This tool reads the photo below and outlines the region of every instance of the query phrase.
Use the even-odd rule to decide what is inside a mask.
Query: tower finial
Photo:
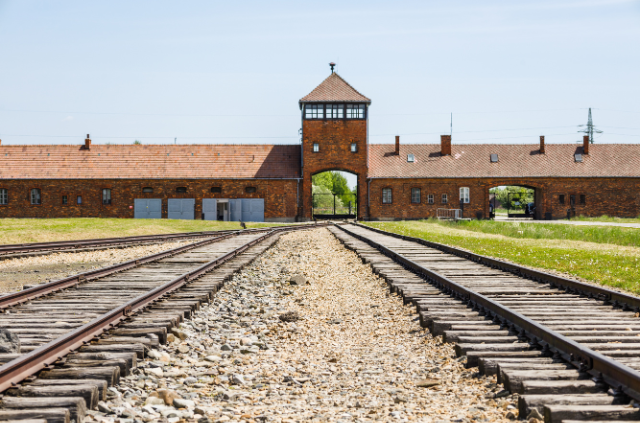
[[[331,73],[333,74],[334,72],[335,63],[334,62],[330,62]]]

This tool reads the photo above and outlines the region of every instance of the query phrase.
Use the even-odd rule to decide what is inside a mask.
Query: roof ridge
[[[334,72],[326,78],[308,94],[299,100],[299,103],[312,102],[362,102],[370,104],[372,101],[357,90],[342,77],[337,73]]]

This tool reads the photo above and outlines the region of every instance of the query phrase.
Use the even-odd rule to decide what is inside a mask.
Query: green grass
[[[549,223],[550,224],[523,222],[499,222],[487,220],[457,221],[440,221],[433,219],[428,222],[457,229],[461,229],[476,232],[501,235],[512,238],[544,239],[570,240],[629,246],[640,246],[640,229],[611,226],[581,226]]]
[[[625,218],[613,217],[604,215],[597,217],[589,217],[583,216],[573,217],[572,220],[584,221],[603,222],[628,223],[640,223],[640,217],[634,218]]]
[[[588,242],[570,239],[550,238],[517,238],[491,233],[476,232],[457,226],[442,225],[428,221],[408,221],[406,222],[367,222],[366,225],[397,233],[421,238],[431,241],[462,248],[475,253],[502,259],[526,266],[546,270],[552,270],[604,285],[619,288],[636,294],[640,294],[640,248],[611,244]]]
[[[241,229],[239,222],[225,222],[194,220],[140,219],[79,218],[62,218],[58,219],[0,219],[0,244],[8,244],[44,242],[83,239],[104,238],[200,231],[206,231],[236,229]],[[247,223],[247,227],[261,227],[278,225],[270,223]]]

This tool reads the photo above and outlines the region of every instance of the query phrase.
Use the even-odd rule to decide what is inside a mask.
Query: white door
[[[206,198],[202,200],[202,206],[203,220],[217,220],[217,199]]]

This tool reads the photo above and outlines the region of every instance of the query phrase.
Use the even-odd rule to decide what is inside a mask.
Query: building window
[[[408,154],[407,157],[407,162],[411,163],[415,162],[415,158],[414,154]]]
[[[435,198],[434,194],[428,194],[428,196],[427,200],[428,204],[434,204],[434,198]]]
[[[392,189],[390,188],[384,188],[382,191],[382,203],[385,204],[391,204],[392,202]]]
[[[220,187],[212,187],[211,189],[211,193],[220,193],[222,192],[222,188]]]
[[[348,104],[346,107],[346,115],[347,119],[364,119],[365,117],[365,105],[361,104]]]
[[[8,190],[6,189],[0,189],[0,205],[7,205],[8,203]]]
[[[67,195],[63,195],[61,201],[62,201],[62,205],[68,205],[68,197]]]
[[[460,190],[460,200],[461,202],[466,204],[470,203],[469,187],[461,187]]]
[[[102,189],[102,197],[103,205],[110,205],[111,203],[111,189]]]
[[[447,194],[442,194],[442,198],[441,200],[442,204],[447,204],[448,202],[448,198]]]
[[[565,195],[559,195],[558,200],[559,198],[559,204],[565,204]]]
[[[421,201],[421,190],[418,188],[412,188],[411,191],[411,202],[414,203],[418,203],[418,205]]]
[[[350,150],[353,153],[357,152],[357,144],[355,143],[351,143]]]
[[[142,190],[143,193],[153,193],[153,188],[151,187],[144,187]]]
[[[306,105],[305,106],[305,119],[323,119],[324,117],[324,105],[320,104],[308,104]]]
[[[177,187],[176,189],[176,193],[186,193],[187,191],[187,187]]]
[[[344,105],[342,104],[327,104],[326,107],[326,115],[327,119],[343,119],[344,115]]]
[[[581,205],[585,205],[586,203],[586,195],[580,195],[580,203]]]
[[[77,196],[77,204],[80,205],[82,204],[82,198],[81,196]]]
[[[245,190],[246,193],[255,193],[257,192],[257,188],[255,187],[246,187]]]
[[[36,188],[32,189],[31,188],[30,198],[32,206],[33,205],[40,205],[41,203],[41,190]]]
[[[570,195],[570,204],[572,207],[575,206],[576,202],[576,196],[574,195]]]
[[[319,152],[319,144],[317,143],[313,143],[313,152],[315,153]]]

